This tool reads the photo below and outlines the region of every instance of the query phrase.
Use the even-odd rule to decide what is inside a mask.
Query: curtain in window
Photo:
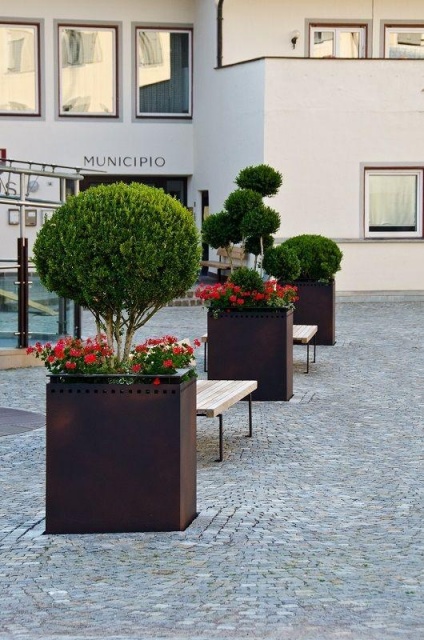
[[[413,175],[369,175],[369,224],[370,228],[379,227],[379,228],[390,227],[404,227],[410,230],[415,230],[417,222],[417,176]]]

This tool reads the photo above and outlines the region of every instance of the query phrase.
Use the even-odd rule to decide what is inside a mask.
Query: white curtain
[[[415,175],[369,175],[369,227],[381,226],[412,227],[416,230],[417,216],[417,183],[418,177]]]

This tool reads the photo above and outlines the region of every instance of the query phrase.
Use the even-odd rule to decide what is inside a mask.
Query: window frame
[[[134,102],[135,120],[141,120],[152,119],[191,120],[193,116],[193,28],[182,26],[157,26],[134,24]],[[188,60],[189,64],[188,77],[188,112],[175,113],[171,112],[142,112],[140,109],[139,74],[139,57],[138,36],[139,32],[145,31],[175,33],[187,33],[188,37]]]
[[[334,59],[355,60],[359,60],[368,58],[370,54],[368,46],[368,34],[369,26],[368,22],[359,21],[345,22],[309,21],[308,26],[309,39],[308,46],[308,57],[315,59]],[[361,39],[360,46],[360,54],[358,58],[348,58],[337,55],[317,57],[312,55],[314,43],[314,33],[320,31],[334,31],[335,35],[335,39],[336,53],[339,40],[337,37],[337,33],[357,31],[360,35]]]
[[[390,58],[388,54],[390,45],[389,42],[389,33],[406,33],[421,32],[422,35],[424,35],[424,22],[416,23],[401,23],[385,23],[383,26],[383,55],[385,59],[394,60],[423,60],[423,58]],[[424,46],[423,49],[424,52]]]
[[[424,197],[424,168],[420,167],[402,167],[364,167],[364,236],[366,239],[379,238],[386,239],[423,238]],[[412,175],[417,178],[416,201],[417,205],[416,214],[416,223],[417,229],[414,231],[398,231],[400,230],[387,231],[377,230],[371,231],[370,226],[369,177],[372,176],[403,176]]]
[[[41,84],[42,73],[41,58],[41,22],[32,20],[8,20],[4,19],[0,21],[0,27],[25,28],[29,27],[34,28],[34,49],[33,53],[34,65],[34,96],[35,106],[33,110],[24,111],[20,110],[0,110],[0,117],[24,117],[29,118],[38,117],[42,116]]]
[[[57,53],[56,57],[57,65],[57,113],[59,118],[67,119],[72,118],[101,119],[118,119],[120,115],[119,76],[119,25],[115,23],[89,22],[63,22],[61,21],[56,23],[56,41]],[[98,31],[100,32],[109,31],[113,34],[112,43],[113,71],[112,76],[112,87],[113,108],[111,113],[97,112],[81,112],[64,111],[62,103],[62,50],[61,35],[65,29],[88,31]]]

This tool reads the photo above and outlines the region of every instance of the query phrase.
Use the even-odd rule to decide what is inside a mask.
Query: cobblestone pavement
[[[44,535],[44,428],[0,438],[0,638],[26,640],[154,639],[191,640],[271,639],[276,640],[422,640],[424,636],[424,562],[423,499],[424,389],[423,303],[339,303],[337,307],[337,345],[317,348],[317,362],[305,376],[305,348],[295,347],[294,398],[289,402],[254,402],[254,437],[246,440],[246,406],[242,402],[225,415],[225,461],[216,464],[217,429],[213,419],[198,419],[198,517],[185,532],[100,535]],[[45,369],[0,371],[0,406],[44,413]],[[174,334],[192,339],[206,332],[205,310],[195,307],[163,309],[144,329],[144,335]],[[201,352],[197,368],[203,374]],[[92,330],[86,318],[87,335]]]

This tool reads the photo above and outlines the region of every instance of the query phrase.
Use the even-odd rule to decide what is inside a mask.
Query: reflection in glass
[[[424,28],[415,30],[388,30],[386,34],[386,40],[387,44],[386,51],[386,57],[397,59],[424,59]]]
[[[27,24],[0,24],[0,113],[17,114],[22,115],[39,113],[38,76],[38,26]]]
[[[313,46],[312,57],[320,58],[333,57],[335,53],[335,44],[334,40],[335,34],[333,31],[315,31],[313,35]]]
[[[190,31],[167,31],[137,30],[137,65],[138,101],[137,110],[138,114],[151,114],[162,115],[173,114],[190,115],[191,107],[191,50]]]
[[[113,116],[117,115],[116,98],[116,30],[112,28],[89,28],[71,27],[60,27],[60,115],[103,115]]]

